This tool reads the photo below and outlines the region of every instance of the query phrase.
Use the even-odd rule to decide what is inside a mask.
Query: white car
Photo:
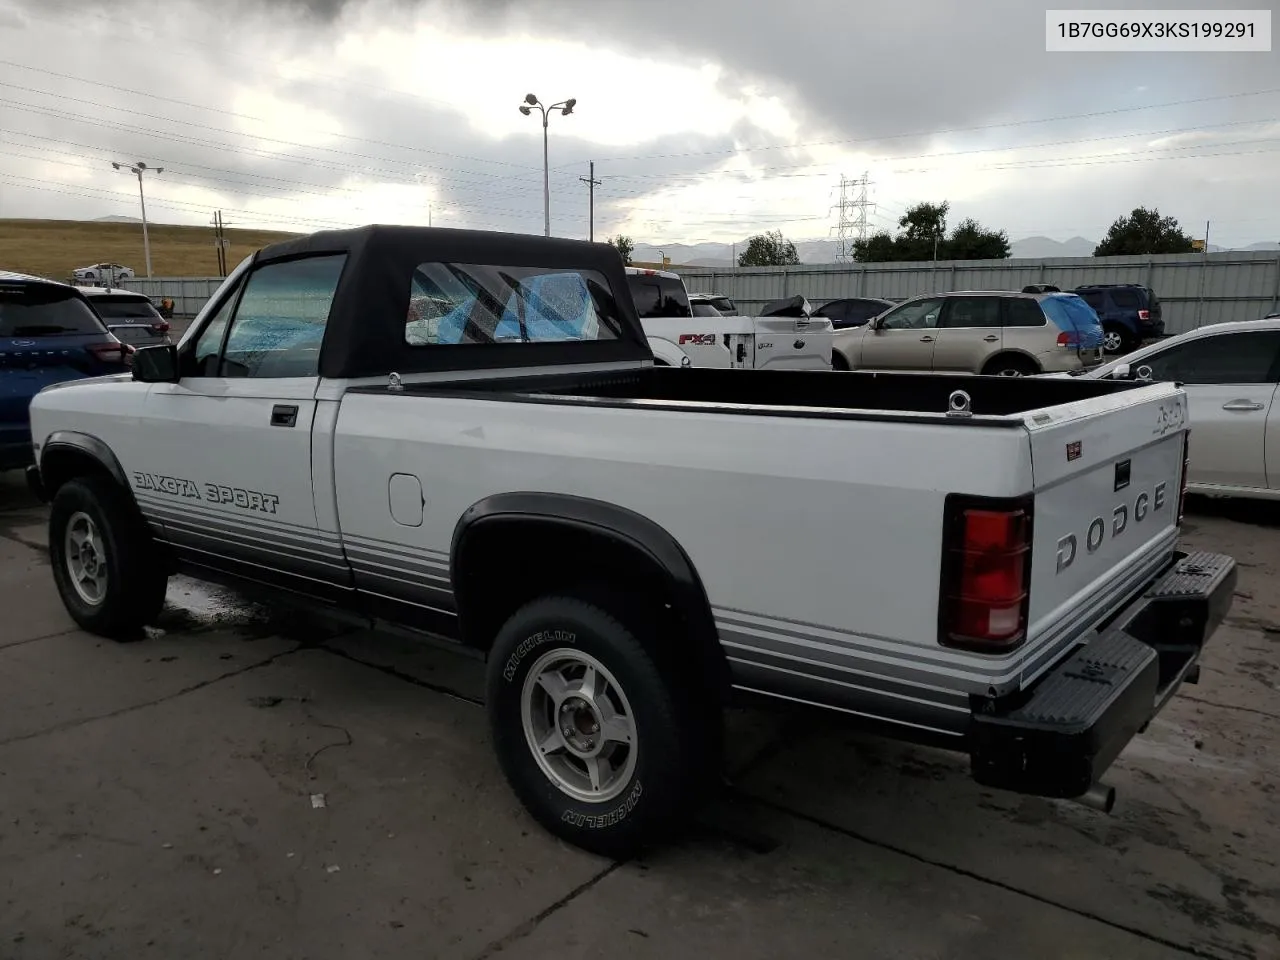
[[[1280,408],[1276,392],[1280,379],[1280,315],[1260,320],[1209,325],[1151,344],[1082,375],[1080,379],[1148,379],[1180,381],[1187,395],[1191,424],[1190,465],[1187,488],[1194,493],[1280,500]]]
[[[603,244],[429,228],[374,226],[294,239],[263,249],[234,270],[178,343],[137,350],[131,374],[48,386],[31,402],[32,489],[50,499],[50,571],[71,618],[95,634],[131,639],[159,614],[173,570],[306,604],[356,627],[456,642],[486,659],[490,740],[515,795],[556,836],[609,857],[628,856],[687,822],[722,770],[723,711],[738,694],[821,707],[968,755],[975,780],[988,787],[1084,801],[1107,810],[1115,795],[1098,778],[1184,682],[1195,682],[1199,651],[1230,609],[1237,573],[1232,557],[1179,551],[1186,398],[1176,384],[656,367],[618,255]],[[413,301],[450,307],[428,323]]]
[[[105,282],[114,283],[135,278],[135,271],[129,267],[114,263],[101,263],[73,269],[73,278],[77,281],[92,283]]]
[[[732,300],[708,293],[690,297],[679,274],[667,271],[629,267],[626,271],[631,296],[658,365],[743,369],[797,369],[830,371],[834,331],[830,320],[824,317],[798,316],[753,316],[725,315],[716,304],[732,306]]]

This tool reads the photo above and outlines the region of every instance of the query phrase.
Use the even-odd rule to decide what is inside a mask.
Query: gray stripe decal
[[[161,521],[170,533],[181,532],[271,552],[279,552],[286,556],[300,552],[330,563],[341,565],[343,561],[341,550],[334,544],[318,543],[289,535],[283,535],[277,532],[256,530],[242,531],[229,524],[204,520],[200,518],[191,519],[174,512],[156,510],[153,515]]]
[[[450,581],[448,566],[431,560],[396,556],[392,557],[348,545],[345,552],[353,566],[358,565],[391,570]]]
[[[151,507],[157,510],[177,511],[184,516],[195,516],[221,522],[233,521],[236,525],[255,526],[271,532],[307,537],[337,544],[339,537],[338,532],[322,530],[318,528],[268,518],[260,514],[232,514],[226,511],[221,511],[183,500],[163,499],[135,493],[135,498],[141,507]]]
[[[437,559],[437,562],[448,563],[451,554],[428,547],[389,541],[373,538],[342,533],[342,539],[344,543],[370,550],[392,554],[402,554],[412,557],[425,559],[424,554]]]
[[[840,712],[872,719],[899,726],[912,728],[952,737],[964,736],[960,731],[949,730],[928,725],[908,722],[897,718],[881,716],[877,714],[806,698],[784,694],[778,691],[762,689],[742,683],[734,683],[733,688],[746,692],[800,704],[836,710]]]
[[[379,593],[371,590],[361,589],[361,594],[367,596],[398,603],[402,603],[428,610],[451,617],[457,617],[456,611],[446,607],[442,607],[407,599],[403,597]]]
[[[852,661],[838,662],[811,659],[796,655],[731,641],[722,641],[722,645],[737,653],[727,657],[732,661],[747,663],[765,667],[781,668],[777,661],[783,661],[795,668],[808,668],[807,674],[854,689],[885,696],[967,713],[969,709],[966,692],[884,675],[866,669]]]
[[[284,572],[293,572],[300,567],[308,568],[314,573],[333,573],[336,582],[346,578],[348,569],[339,558],[330,558],[320,555],[300,556],[298,550],[282,550],[256,542],[231,539],[214,532],[168,524],[169,540],[177,547],[203,550],[237,562],[251,562],[242,560],[245,553],[279,558],[288,562],[271,565],[264,563],[254,563],[259,566],[271,566]],[[221,550],[192,546],[192,540],[220,546]]]

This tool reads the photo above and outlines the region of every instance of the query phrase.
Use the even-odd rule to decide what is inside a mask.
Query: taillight
[[[939,623],[939,644],[984,652],[1003,652],[1015,648],[1025,640],[1028,623],[1033,499],[1001,500],[953,495],[947,497]]]
[[[1056,340],[1057,346],[1064,348],[1070,348],[1078,346],[1079,342],[1079,336],[1077,331],[1065,331],[1059,333]]]
[[[119,341],[87,345],[87,349],[100,363],[113,364],[117,363],[128,366],[131,362],[131,356],[134,351],[132,346]]]
[[[1144,321],[1149,321],[1150,317],[1150,312],[1146,309],[1139,309],[1137,315],[1139,320]]]
[[[151,328],[153,333],[159,335],[167,333],[170,329],[170,323],[166,321],[162,321],[151,326]]]
[[[1177,524],[1181,526],[1185,512],[1185,501],[1187,492],[1189,468],[1189,430],[1184,433],[1184,445],[1177,518]]]

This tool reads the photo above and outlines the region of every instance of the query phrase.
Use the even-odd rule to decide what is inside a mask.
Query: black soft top
[[[348,255],[333,303],[320,357],[320,375],[332,379],[451,370],[490,369],[566,364],[652,361],[652,355],[631,298],[622,260],[615,248],[607,244],[497,232],[383,225],[371,225],[351,229],[320,232],[264,247],[255,257],[255,264],[328,254]],[[422,264],[435,262],[595,271],[604,277],[616,302],[623,335],[616,340],[468,345],[410,346],[404,336],[414,270]]]

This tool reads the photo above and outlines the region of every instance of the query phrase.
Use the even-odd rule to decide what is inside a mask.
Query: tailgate
[[[1169,562],[1176,540],[1187,418],[1186,394],[1175,385],[1162,383],[1036,412],[1025,419],[1030,436],[1035,496],[1028,646],[1052,651],[1095,626]],[[1040,667],[1033,655],[1028,669]]]

